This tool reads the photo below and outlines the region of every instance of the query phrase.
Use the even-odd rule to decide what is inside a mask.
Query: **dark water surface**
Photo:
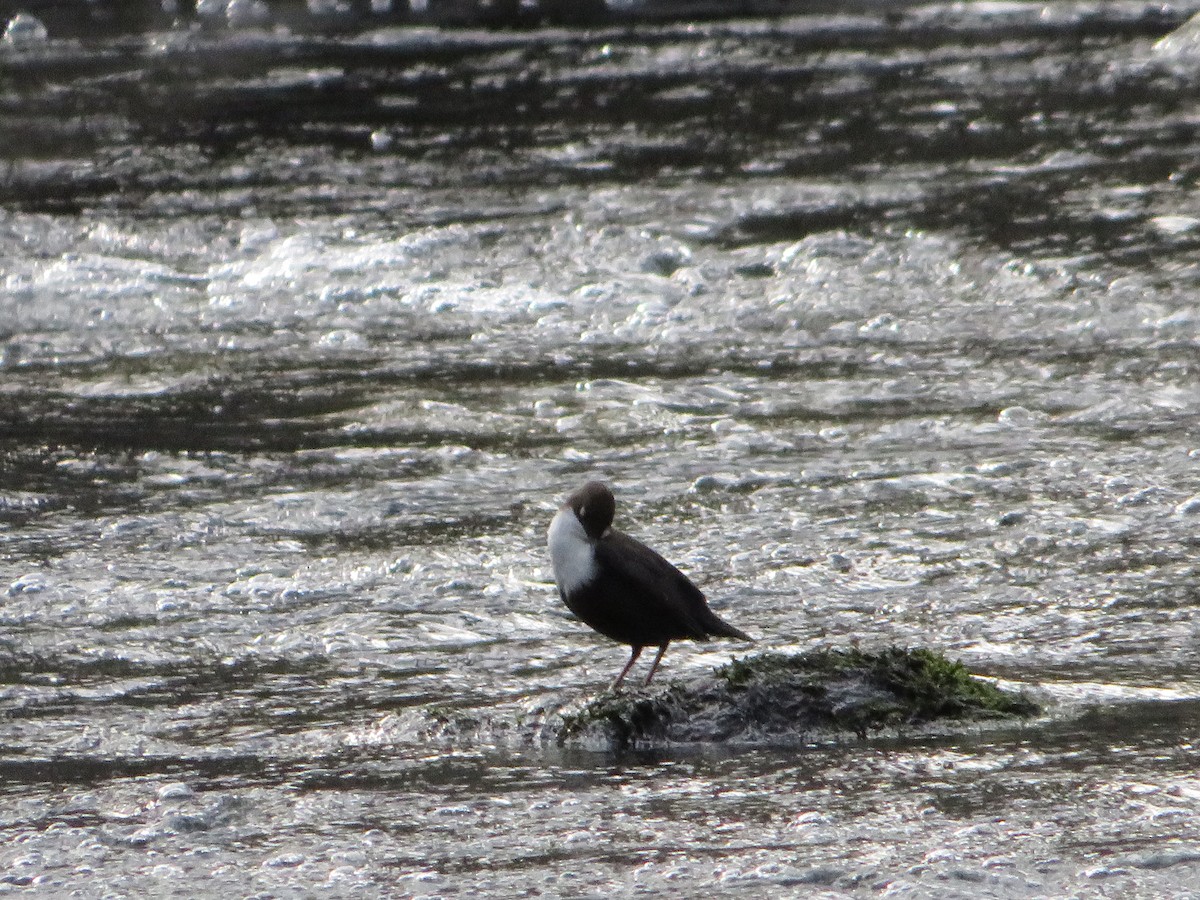
[[[1200,650],[1196,644],[1200,531],[1200,29],[1183,25],[1195,5],[980,3],[697,25],[509,32],[380,31],[331,39],[262,32],[181,33],[0,49],[0,889],[42,896],[495,896],[1102,897],[1200,897]],[[623,757],[541,745],[542,727],[606,686],[625,655],[569,618],[550,585],[543,532],[560,498],[592,474],[617,485],[621,526],[666,551],[708,591],[717,610],[777,651],[846,644],[932,646],[1046,699],[1048,716],[1023,728],[875,738],[802,750],[668,748]],[[671,650],[665,679],[720,664],[742,648],[716,644]]]

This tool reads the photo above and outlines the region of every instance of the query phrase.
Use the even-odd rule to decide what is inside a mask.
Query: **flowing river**
[[[0,47],[0,893],[24,896],[730,896],[994,898],[1200,897],[1200,26],[1184,24],[1198,4],[976,3],[742,21],[498,32],[393,29],[325,38],[276,31],[178,32]],[[562,748],[536,735],[609,684],[627,655],[571,618],[551,584],[544,532],[558,504],[588,477],[606,478],[618,493],[617,523],[691,573],[719,613],[777,652],[845,645],[930,647],[1040,699],[1045,715],[1024,725],[819,742],[807,747],[664,748],[624,754]],[[667,681],[729,661],[741,644],[675,645],[659,677]]]

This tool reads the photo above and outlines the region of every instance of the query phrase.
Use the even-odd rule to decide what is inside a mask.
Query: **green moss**
[[[679,688],[673,685],[663,692],[655,694],[617,692],[609,691],[574,713],[564,714],[561,735],[575,735],[597,726],[605,730],[618,746],[627,746],[636,739],[654,734],[658,731],[658,724],[668,720]]]
[[[826,683],[840,675],[861,675],[877,686],[889,690],[898,699],[908,721],[915,722],[975,716],[1029,716],[1037,713],[1038,708],[1027,696],[1004,691],[993,684],[971,675],[962,663],[930,650],[891,647],[873,654],[856,648],[821,650],[794,656],[772,653],[738,659],[716,670],[715,674],[733,689],[744,688],[750,684],[795,680],[816,684]]]
[[[923,649],[908,651],[893,648],[880,655],[876,668],[876,676],[912,701],[917,717],[930,719],[940,717],[985,714],[1027,716],[1038,713],[1036,704],[1024,695],[1003,691],[992,683],[971,675],[960,661],[952,661],[942,655]]]
[[[962,664],[930,650],[890,648],[877,653],[847,648],[822,650],[798,655],[768,653],[737,659],[715,670],[712,676],[654,692],[634,691],[604,694],[574,714],[565,715],[559,741],[587,735],[616,747],[667,741],[697,742],[795,739],[811,733],[849,731],[864,737],[872,730],[938,721],[1030,716],[1039,710],[1026,696],[1004,691],[989,682],[972,676]]]

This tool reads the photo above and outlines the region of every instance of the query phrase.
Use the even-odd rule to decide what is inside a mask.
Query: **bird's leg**
[[[669,642],[665,642],[659,646],[658,652],[654,660],[649,673],[646,679],[645,684],[648,686],[659,665],[667,649]]]
[[[632,648],[631,657],[612,685],[610,690],[615,691],[621,684],[623,680],[641,654],[643,647],[635,644]]]

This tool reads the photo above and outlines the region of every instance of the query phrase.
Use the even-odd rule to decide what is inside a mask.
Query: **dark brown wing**
[[[629,586],[628,595],[636,601],[641,616],[658,624],[657,630],[673,635],[671,639],[691,638],[704,641],[710,636],[724,636],[751,640],[747,635],[717,617],[709,608],[703,594],[683,573],[648,546],[620,532],[611,530],[596,544],[597,559],[603,570],[610,573],[613,578]]]

